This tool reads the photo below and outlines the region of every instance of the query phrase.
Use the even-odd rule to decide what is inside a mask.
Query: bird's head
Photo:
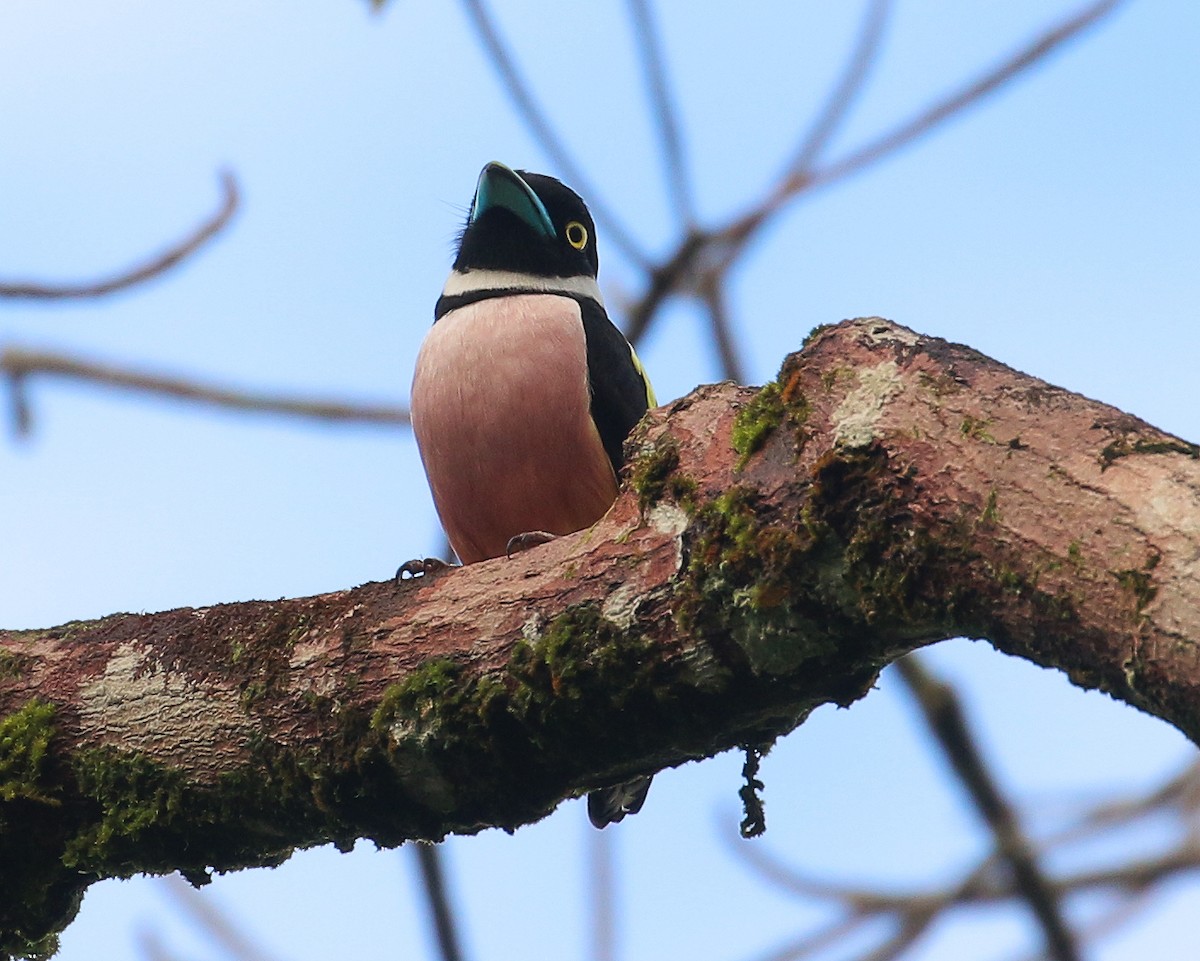
[[[511,169],[496,161],[486,165],[480,175],[467,223],[460,237],[454,270],[461,273],[479,270],[507,271],[544,278],[597,277],[598,259],[593,220],[582,199],[567,186],[550,176]]]

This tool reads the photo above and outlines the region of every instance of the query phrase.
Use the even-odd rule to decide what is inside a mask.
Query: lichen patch
[[[646,520],[654,530],[669,536],[678,537],[686,530],[688,523],[688,514],[679,506],[672,503],[660,503],[650,510]]]
[[[629,629],[634,623],[636,619],[636,611],[641,599],[640,585],[625,584],[618,587],[606,598],[601,608],[601,616],[623,630]]]
[[[675,571],[682,569],[683,563],[683,546],[682,535],[687,529],[689,522],[689,517],[685,510],[678,505],[670,502],[663,502],[654,506],[649,512],[647,520],[652,529],[675,539]]]
[[[859,448],[869,446],[876,438],[876,425],[887,402],[901,390],[903,383],[899,366],[890,360],[860,372],[857,386],[844,397],[834,413],[835,444],[848,448]]]
[[[124,751],[138,751],[158,760],[167,761],[190,771],[214,770],[219,762],[228,764],[228,757],[222,758],[219,746],[235,739],[244,741],[249,729],[235,690],[209,687],[199,695],[194,682],[185,675],[163,669],[131,642],[119,647],[107,664],[103,675],[82,690],[80,698],[83,726],[101,732],[102,742],[118,746]]]
[[[854,322],[873,345],[877,345],[881,343],[898,343],[908,347],[916,346],[921,337],[915,332],[907,328],[901,327],[884,318],[876,317],[858,318]]]

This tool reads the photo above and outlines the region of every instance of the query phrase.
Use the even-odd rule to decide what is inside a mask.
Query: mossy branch
[[[881,667],[915,647],[958,634],[981,638],[1165,718],[1194,739],[1200,734],[1200,465],[1194,447],[1115,410],[1026,377],[971,351],[872,317],[818,330],[766,389],[709,386],[649,415],[630,440],[628,482],[616,506],[593,528],[516,556],[398,584],[376,583],[316,597],[112,617],[37,631],[0,632],[0,956],[43,952],[74,913],[84,887],[97,878],[179,870],[198,884],[214,871],[278,863],[299,847],[369,838],[383,845],[530,822],[589,789],[739,746],[770,744],[823,703],[849,704],[867,692]]]

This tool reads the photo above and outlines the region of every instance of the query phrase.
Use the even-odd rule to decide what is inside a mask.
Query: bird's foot
[[[439,558],[429,557],[409,560],[399,567],[394,578],[398,582],[404,580],[438,573],[452,566]]]
[[[557,538],[558,535],[545,531],[532,531],[516,535],[508,540],[506,547],[506,557],[511,558],[513,554],[522,552],[536,546],[547,543]]]

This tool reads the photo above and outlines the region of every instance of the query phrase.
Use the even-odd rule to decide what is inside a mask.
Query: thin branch
[[[167,271],[192,254],[218,233],[228,224],[239,205],[240,197],[236,180],[231,173],[224,171],[220,174],[223,197],[220,207],[214,214],[185,237],[154,257],[114,277],[85,283],[59,284],[40,282],[0,282],[0,298],[19,299],[70,299],[97,298],[142,283]]]
[[[757,959],[761,961],[794,961],[840,945],[866,926],[887,922],[895,931],[858,961],[897,957],[922,929],[955,909],[971,905],[998,905],[1020,896],[1012,872],[1000,872],[1001,857],[992,851],[956,882],[938,890],[896,892],[868,889],[804,876],[775,858],[766,847],[747,845],[726,832],[721,832],[735,854],[768,882],[803,899],[830,902],[842,910],[842,916]],[[1114,904],[1079,930],[1076,940],[1088,945],[1132,922],[1150,903],[1150,895],[1156,885],[1180,876],[1200,872],[1200,841],[1192,839],[1159,855],[1096,869],[1085,869],[1048,880],[1060,899],[1076,894],[1116,896]],[[1041,839],[1041,851],[1049,853],[1090,838],[1107,829],[1127,829],[1142,818],[1173,811],[1185,823],[1194,816],[1195,804],[1191,801],[1197,768],[1191,767],[1140,798],[1105,802],[1084,810],[1077,824]],[[1094,830],[1080,830],[1079,825],[1094,825]],[[1024,961],[1045,956],[1042,950]]]
[[[464,958],[456,925],[456,915],[451,906],[441,862],[441,850],[440,845],[420,842],[414,845],[422,882],[442,961],[460,961]]]
[[[817,954],[839,945],[841,941],[847,940],[866,924],[873,920],[869,915],[855,913],[831,922],[819,931],[805,934],[783,945],[757,957],[754,961],[792,961]]]
[[[190,884],[177,875],[172,875],[164,881],[163,887],[168,893],[169,898],[181,912],[189,916],[191,920],[222,947],[233,961],[273,961],[274,957],[253,941],[250,936],[238,928],[229,917],[197,892]]]
[[[710,325],[710,332],[720,360],[722,378],[742,384],[744,372],[729,314],[725,288],[725,278],[714,272],[709,274],[701,281],[700,294],[707,309]]]
[[[1013,54],[886,133],[827,166],[811,171],[793,169],[785,175],[762,203],[730,224],[720,232],[726,235],[735,256],[759,229],[791,199],[800,193],[837,182],[872,166],[891,154],[914,142],[944,123],[983,101],[987,97],[1020,76],[1109,15],[1125,0],[1102,0],[1088,5],[1054,26],[1048,28]]]
[[[1050,955],[1057,961],[1079,961],[1078,945],[1062,913],[1057,893],[1038,865],[1036,854],[1021,828],[1018,818],[989,771],[967,722],[961,703],[952,687],[936,678],[916,656],[909,656],[896,662],[897,669],[917,703],[930,730],[939,744],[945,756],[993,834],[997,849],[1010,866],[1017,891],[1027,903],[1042,929]]]
[[[662,152],[665,176],[679,220],[689,229],[695,222],[695,205],[692,187],[677,118],[678,111],[670,94],[660,38],[648,0],[627,0],[643,73]]]
[[[956,92],[937,102],[910,120],[837,162],[815,173],[810,180],[811,186],[826,185],[851,175],[904,147],[947,120],[976,104],[1037,64],[1113,12],[1124,0],[1102,0],[1085,7],[1055,26],[1048,29],[1008,58]]]
[[[182,961],[183,956],[173,953],[173,949],[169,948],[153,929],[145,928],[137,932],[136,939],[139,951],[146,961]]]
[[[338,401],[284,396],[203,383],[188,379],[129,369],[56,353],[9,347],[0,352],[0,373],[8,382],[15,426],[19,435],[29,431],[30,418],[25,389],[28,379],[34,376],[60,377],[124,391],[172,398],[194,404],[246,412],[292,416],[327,422],[395,427],[409,424],[408,411],[402,407],[390,405],[355,404]]]
[[[867,169],[890,154],[914,142],[1018,77],[1113,12],[1125,0],[1100,0],[1047,29],[1013,55],[874,140],[821,169],[809,170],[796,162],[810,149],[815,157],[825,135],[815,126],[808,138],[816,145],[808,150],[803,144],[792,164],[763,200],[719,229],[690,232],[667,259],[651,269],[647,290],[630,311],[625,333],[636,345],[668,298],[679,290],[678,284],[695,275],[695,266],[705,258],[713,268],[725,272],[742,254],[759,230],[801,193],[832,184]],[[843,95],[847,106],[857,92],[853,58],[841,85],[847,92],[840,96],[836,87],[827,110],[831,131],[840,119],[837,113]],[[870,33],[860,37],[860,48],[870,55]]]
[[[788,167],[788,178],[806,175],[845,118],[865,87],[865,80],[877,60],[892,0],[869,0],[853,48],[837,84],[832,88],[823,108],[802,141]]]
[[[531,88],[519,71],[514,57],[505,44],[483,0],[462,0],[471,21],[514,106],[534,136],[564,177],[578,191],[587,197],[588,206],[596,221],[602,225],[606,238],[642,269],[650,270],[650,259],[612,210],[600,199],[600,195],[575,161],[533,95]]]
[[[873,949],[857,956],[853,961],[891,961],[899,957],[925,934],[937,916],[936,912],[929,911],[902,915],[900,928],[887,940]]]
[[[690,276],[700,255],[711,241],[711,233],[694,231],[681,241],[675,252],[665,262],[649,270],[649,283],[645,292],[628,310],[624,333],[634,346],[638,345],[658,311],[671,295],[681,289],[686,278]]]
[[[587,843],[590,882],[587,908],[591,917],[593,961],[616,961],[616,913],[614,855],[614,833],[588,830]]]

